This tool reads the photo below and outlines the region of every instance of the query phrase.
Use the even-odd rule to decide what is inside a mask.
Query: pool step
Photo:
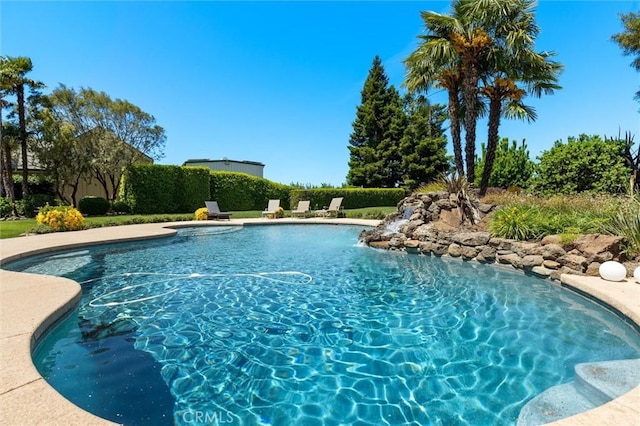
[[[517,423],[518,426],[535,426],[545,424],[577,414],[599,406],[628,392],[640,383],[640,358],[630,360],[622,360],[579,364],[575,366],[575,380],[546,390],[527,403],[520,412]]]

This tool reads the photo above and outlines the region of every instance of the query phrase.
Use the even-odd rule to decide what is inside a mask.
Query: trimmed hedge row
[[[311,209],[320,209],[330,204],[332,198],[343,197],[342,207],[346,209],[351,209],[371,207],[394,206],[406,196],[404,189],[397,188],[320,188],[318,189],[295,189],[290,191],[290,202],[292,206],[297,206],[298,201],[303,200],[311,200]]]
[[[344,197],[342,206],[347,209],[370,207],[395,206],[405,195],[405,190],[398,188],[385,189],[363,188],[340,188],[298,189],[244,173],[217,171],[212,171],[205,167],[187,167],[165,165],[139,164],[127,168],[123,174],[118,200],[125,202],[133,214],[191,213],[204,206],[205,200],[216,200],[222,210],[228,211],[265,210],[269,199],[279,199],[281,207],[287,211],[296,206],[300,200],[311,200],[311,209],[319,209],[329,205],[332,198]]]
[[[264,210],[267,206],[269,199],[280,199],[282,207],[287,210],[290,208],[289,203],[289,199],[291,188],[287,185],[276,183],[266,179],[238,172],[210,171],[210,186],[211,199],[217,201],[221,209],[227,211]]]
[[[203,167],[185,167],[166,165],[139,164],[129,167],[124,172],[120,189],[119,198],[128,204],[133,214],[181,213],[192,212],[203,205],[204,201],[209,199],[209,180],[208,169]]]

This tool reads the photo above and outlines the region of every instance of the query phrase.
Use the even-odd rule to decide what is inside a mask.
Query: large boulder
[[[488,243],[491,237],[488,232],[462,232],[453,236],[453,241],[461,245],[475,247],[484,245]]]
[[[607,252],[611,253],[616,259],[620,254],[624,243],[626,239],[624,237],[598,234],[587,234],[589,235],[584,235],[575,240],[574,244],[575,248],[579,250],[586,255],[591,258],[597,255]]]
[[[542,256],[547,260],[555,260],[562,256],[566,255],[566,251],[558,244],[554,243],[550,243],[543,246],[542,251]]]

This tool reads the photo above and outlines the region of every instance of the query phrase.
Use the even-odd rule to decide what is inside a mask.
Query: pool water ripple
[[[639,336],[621,320],[595,304],[550,283],[493,267],[456,260],[380,252],[355,245],[359,228],[304,226],[253,227],[230,233],[183,230],[170,240],[101,247],[65,255],[60,273],[84,283],[83,303],[74,317],[41,344],[34,357],[42,375],[76,404],[92,408],[83,395],[100,393],[91,377],[111,374],[112,360],[96,366],[91,360],[105,355],[80,351],[83,334],[111,353],[110,339],[131,343],[132,349],[149,357],[137,367],[150,383],[163,382],[171,394],[171,417],[163,417],[167,424],[191,424],[195,413],[203,413],[219,423],[291,425],[334,424],[513,425],[523,404],[547,388],[573,379],[573,367],[580,362],[632,358],[640,356]],[[134,408],[99,414],[126,424],[161,424]],[[40,259],[14,264],[17,270],[52,273],[53,262]],[[63,365],[85,365],[63,372]],[[140,397],[153,401],[154,395],[143,392]],[[75,390],[63,383],[76,380]]]

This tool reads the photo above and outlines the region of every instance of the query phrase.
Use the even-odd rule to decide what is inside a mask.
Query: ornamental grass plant
[[[498,194],[491,194],[482,199],[483,203],[502,205],[496,211],[489,223],[489,229],[494,236],[523,240],[535,240],[551,234],[566,235],[567,240],[573,239],[582,234],[605,232],[610,223],[624,203],[624,198],[613,196],[584,194],[567,196],[558,195],[547,198],[532,196],[523,196],[506,192]]]
[[[626,253],[631,256],[640,256],[640,194],[633,197],[628,197],[619,207],[616,213],[611,218],[609,222],[604,226],[604,231],[611,234],[625,236],[627,239]]]

